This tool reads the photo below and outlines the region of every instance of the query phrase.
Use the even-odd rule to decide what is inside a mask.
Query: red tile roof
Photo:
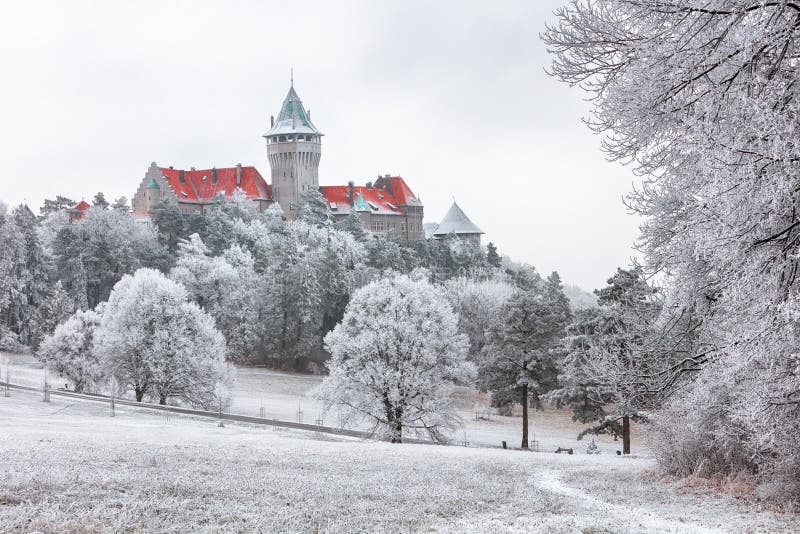
[[[237,167],[216,169],[217,180],[215,184],[213,178],[214,169],[184,171],[168,168],[159,168],[178,198],[180,202],[189,202],[206,203],[211,202],[218,193],[223,193],[228,197],[232,196],[237,186],[236,181],[236,175]],[[272,199],[272,186],[268,185],[255,167],[241,167],[242,176],[240,188],[244,191],[248,198]],[[179,179],[182,171],[184,175],[184,183]]]
[[[397,205],[394,198],[388,195],[387,192],[379,190],[374,187],[368,189],[364,186],[355,186],[353,189],[353,195],[354,203],[359,202],[359,194],[363,200],[363,211],[369,211],[373,213],[394,214],[403,214],[403,212]],[[333,213],[349,213],[350,209],[349,196],[349,186],[321,186],[320,191],[328,203]],[[355,206],[357,212],[358,206]]]
[[[421,206],[421,202],[401,177],[383,177],[378,179],[373,187],[357,186],[353,187],[353,196],[354,204],[359,201],[359,193],[363,200],[370,212],[375,213],[404,215],[403,206]],[[321,186],[320,190],[334,213],[349,213],[350,209],[349,196],[349,186]]]
[[[377,179],[374,186],[383,189],[387,189],[393,198],[396,199],[399,205],[422,206],[421,202],[401,176],[392,177],[386,176]]]
[[[70,222],[82,219],[85,213],[83,213],[91,207],[90,204],[83,200],[67,210],[68,214],[68,218]]]

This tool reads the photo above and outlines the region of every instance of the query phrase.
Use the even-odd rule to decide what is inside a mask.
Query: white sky
[[[550,61],[538,35],[563,0],[510,1],[296,2],[20,2],[3,2],[3,30],[0,34],[0,198],[11,204],[27,201],[37,212],[43,198],[61,194],[80,200],[102,190],[108,199],[132,196],[151,161],[180,168],[254,164],[269,181],[269,169],[262,137],[288,90],[290,66],[294,68],[296,90],[324,134],[320,184],[364,183],[384,173],[401,174],[424,201],[426,222],[439,221],[454,198],[503,253],[532,264],[542,273],[558,270],[565,281],[590,289],[601,286],[617,266],[628,264],[639,221],[627,213],[621,201],[634,179],[630,170],[604,160],[599,140],[579,121],[588,111],[585,95],[548,77],[543,71]]]

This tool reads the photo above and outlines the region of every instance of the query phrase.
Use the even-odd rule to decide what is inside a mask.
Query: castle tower
[[[280,204],[286,216],[293,219],[296,215],[301,194],[312,187],[319,187],[318,168],[321,155],[321,133],[310,120],[310,112],[305,110],[299,97],[295,91],[292,83],[278,116],[271,118],[271,128],[263,135],[267,142],[267,153],[271,168],[273,199]]]

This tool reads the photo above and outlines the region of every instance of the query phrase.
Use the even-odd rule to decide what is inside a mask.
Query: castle
[[[346,185],[320,186],[318,172],[321,155],[322,132],[311,122],[310,113],[304,107],[292,83],[277,118],[271,116],[269,130],[262,135],[266,141],[267,155],[271,170],[271,184],[267,183],[255,167],[238,165],[231,168],[194,169],[183,170],[151,164],[132,199],[133,215],[144,219],[151,215],[153,206],[162,201],[176,205],[182,214],[205,213],[220,193],[230,198],[237,188],[242,190],[257,211],[264,211],[273,203],[279,203],[286,218],[293,219],[297,214],[303,193],[313,188],[318,189],[325,199],[334,220],[340,220],[352,214],[358,216],[364,227],[376,235],[389,234],[400,240],[417,240],[426,238],[423,226],[424,205],[401,176],[382,175],[360,187],[351,181]],[[448,224],[447,229],[461,238],[480,241],[481,232],[454,203],[454,206],[468,223],[459,228]],[[434,237],[440,237],[444,234],[434,232]]]

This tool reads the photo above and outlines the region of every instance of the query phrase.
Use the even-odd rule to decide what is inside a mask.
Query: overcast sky
[[[599,141],[580,121],[588,109],[583,94],[545,75],[549,57],[538,36],[561,0],[474,2],[343,2],[24,2],[3,2],[3,30],[0,34],[0,166],[0,197],[8,203],[28,202],[37,212],[43,198],[61,194],[78,200],[103,190],[107,198],[132,197],[150,162],[178,168],[253,165],[268,179],[270,175],[262,133],[269,127],[269,116],[277,114],[288,89],[290,68],[294,69],[296,90],[324,134],[320,184],[364,183],[386,173],[403,176],[424,202],[426,222],[439,221],[454,199],[505,255],[533,264],[543,274],[558,269],[565,281],[590,289],[601,286],[617,266],[629,263],[639,221],[621,203],[633,180],[630,170],[604,160]]]

